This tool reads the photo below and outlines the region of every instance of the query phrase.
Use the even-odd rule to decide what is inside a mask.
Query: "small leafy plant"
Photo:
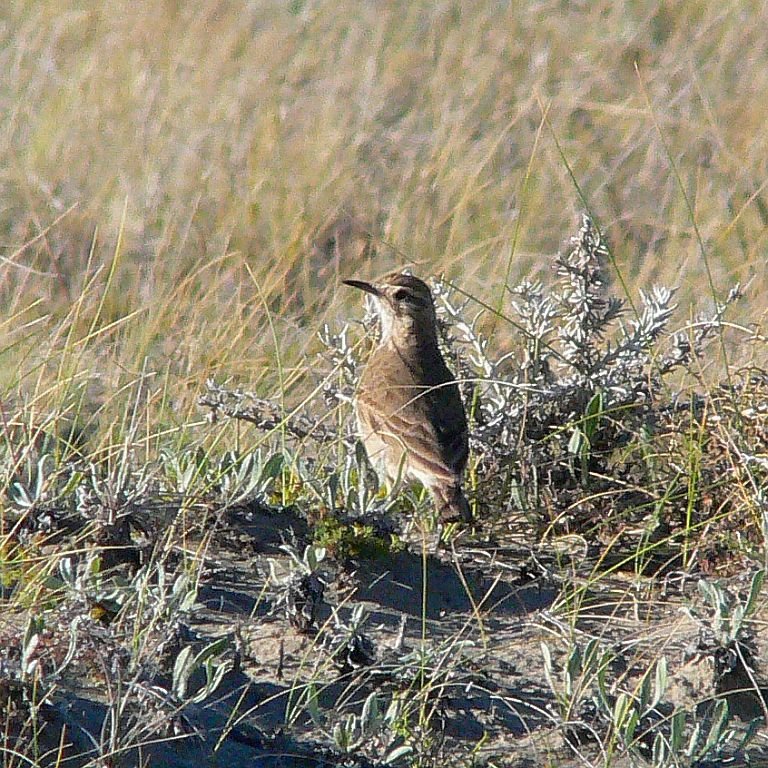
[[[564,729],[567,743],[577,752],[586,744],[599,744],[603,757],[602,765],[609,766],[625,757],[635,766],[651,765],[655,768],[700,768],[711,765],[735,764],[740,759],[748,759],[748,748],[756,734],[757,722],[753,721],[747,728],[735,726],[727,701],[721,699],[693,712],[681,708],[675,709],[665,701],[669,680],[666,657],[662,656],[641,675],[633,690],[622,690],[616,683],[610,684],[608,676],[615,658],[613,653],[600,647],[599,641],[592,639],[584,646],[576,642],[569,650],[558,679],[550,648],[543,642],[542,649],[546,679],[557,701],[557,719]]]

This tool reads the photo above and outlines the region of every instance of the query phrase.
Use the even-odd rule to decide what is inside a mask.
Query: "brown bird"
[[[456,381],[445,363],[438,346],[436,314],[430,288],[421,280],[408,274],[392,273],[373,283],[344,279],[344,283],[373,295],[381,327],[381,336],[360,380],[356,397],[358,431],[370,461],[391,481],[399,479],[420,481],[431,493],[441,520],[471,519],[470,508],[461,488],[461,477],[468,459],[468,433],[465,413]]]

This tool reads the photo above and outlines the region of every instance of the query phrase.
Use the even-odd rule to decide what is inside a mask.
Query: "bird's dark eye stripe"
[[[402,301],[406,299],[410,296],[409,292],[403,288],[399,288],[394,294],[394,299],[398,301]]]

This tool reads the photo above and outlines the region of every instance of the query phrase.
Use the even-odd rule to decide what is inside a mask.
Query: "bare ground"
[[[407,549],[339,564],[328,559],[321,570],[326,585],[311,626],[297,629],[268,586],[268,573],[289,573],[291,560],[279,546],[292,530],[300,547],[308,530],[304,521],[290,513],[259,508],[209,513],[200,529],[210,532],[196,607],[171,629],[159,626],[154,664],[131,676],[127,656],[136,627],[125,612],[111,624],[83,614],[75,634],[89,638],[51,687],[41,711],[44,728],[34,737],[41,764],[89,765],[111,737],[113,765],[373,765],[404,740],[375,735],[346,757],[332,747],[333,724],[360,710],[373,690],[385,704],[396,695],[408,706],[407,737],[418,751],[400,760],[405,765],[419,753],[422,764],[520,766],[630,765],[629,757],[620,751],[606,754],[605,725],[587,706],[564,714],[546,678],[541,643],[551,648],[555,669],[561,670],[572,647],[595,638],[613,653],[606,679],[618,690],[636,691],[642,675],[663,655],[668,663],[669,683],[660,710],[700,710],[717,694],[743,688],[753,690],[728,695],[731,707],[744,721],[763,715],[760,664],[723,674],[722,659],[704,640],[708,627],[689,613],[702,603],[694,579],[673,570],[646,577],[610,567],[570,541],[533,549],[524,523],[484,526],[460,535],[450,550],[411,525]],[[215,692],[200,702],[178,700],[170,693],[173,662],[184,644],[199,648],[217,638],[225,638],[233,666]],[[53,607],[40,647],[61,659],[73,608]],[[766,657],[765,607],[751,622],[755,661]],[[20,713],[24,696],[7,681],[5,722],[14,723],[13,704]],[[4,616],[1,627],[8,642],[22,634],[26,616]],[[109,724],[126,716],[113,702],[130,699],[133,715],[120,740]],[[349,623],[357,605],[366,611],[356,647],[349,643]],[[747,574],[729,580],[733,590],[748,588]],[[178,549],[194,550],[202,539],[175,542]],[[189,685],[193,693],[205,678],[199,671]],[[316,696],[318,716],[312,719],[309,697]],[[16,747],[32,737],[22,729]]]

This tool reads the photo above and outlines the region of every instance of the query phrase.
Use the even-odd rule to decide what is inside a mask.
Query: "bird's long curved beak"
[[[375,296],[381,296],[380,292],[378,288],[372,284],[363,281],[353,280],[343,280],[342,282],[347,285],[357,288],[371,294]]]

